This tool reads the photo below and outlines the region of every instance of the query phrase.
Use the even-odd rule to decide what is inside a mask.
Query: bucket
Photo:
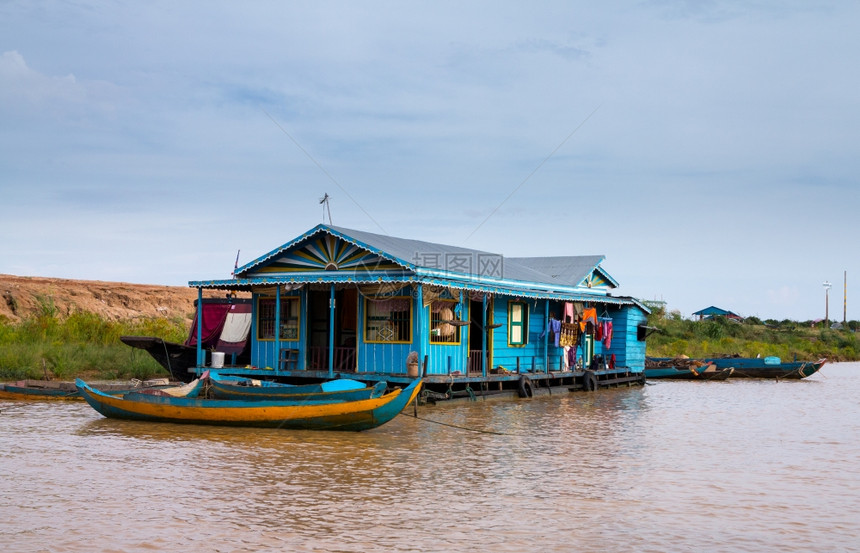
[[[225,354],[222,352],[211,352],[211,368],[223,368],[224,364]]]

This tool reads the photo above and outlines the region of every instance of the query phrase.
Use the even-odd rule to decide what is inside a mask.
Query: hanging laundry
[[[573,302],[565,302],[564,307],[564,312],[563,321],[569,323],[573,323],[575,320],[575,310]]]
[[[613,329],[613,324],[611,320],[604,320],[603,323],[603,338],[602,338],[604,349],[609,349],[611,346],[612,337]]]
[[[559,346],[576,346],[579,341],[580,332],[578,324],[573,323],[561,323],[559,342],[558,340]]]
[[[542,339],[548,332],[553,339],[555,347],[560,347],[560,345],[561,321],[553,318],[550,318],[546,328],[538,337]]]
[[[597,312],[595,308],[588,308],[583,311],[581,320],[579,324],[582,331],[585,332],[586,328],[586,323],[590,322],[594,325],[598,324],[597,316]]]
[[[569,367],[576,367],[576,359],[577,347],[570,347],[567,352],[567,363]]]

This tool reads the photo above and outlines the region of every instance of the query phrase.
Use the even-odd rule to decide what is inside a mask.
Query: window
[[[510,346],[523,346],[527,344],[528,340],[528,305],[523,302],[509,302],[508,309],[508,342]]]
[[[446,344],[455,345],[460,344],[460,334],[461,330],[455,315],[456,308],[458,304],[457,300],[437,300],[432,302],[430,312],[430,342],[436,344]],[[451,321],[455,321],[453,325]]]
[[[281,297],[280,332],[280,340],[289,341],[299,341],[299,328],[300,297]],[[257,336],[259,340],[275,340],[276,308],[276,298],[258,298],[258,313]]]
[[[411,343],[412,315],[412,297],[392,297],[380,300],[365,298],[364,329],[364,343]]]

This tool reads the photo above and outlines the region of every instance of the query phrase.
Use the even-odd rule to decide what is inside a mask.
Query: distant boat
[[[258,380],[246,378],[221,375],[214,371],[209,371],[209,393],[217,399],[252,400],[329,400],[350,401],[380,397],[386,392],[387,382],[381,381],[370,387],[359,381],[348,379],[339,379],[327,381],[318,384],[292,385],[265,380]]]
[[[250,360],[250,353],[248,345],[248,336],[251,318],[251,300],[243,298],[205,298],[202,305],[202,313],[201,342],[204,355],[211,355],[211,351],[222,352],[231,357],[236,354],[236,365],[246,365]],[[197,331],[198,313],[195,314],[190,331],[184,343],[168,342],[159,337],[122,335],[119,340],[131,347],[144,350],[160,364],[176,379],[182,382],[190,382],[195,378],[195,374],[188,370],[197,366]],[[210,360],[203,363],[209,364]]]
[[[154,422],[283,428],[289,429],[332,430],[360,431],[377,427],[391,420],[416,398],[422,386],[422,379],[417,379],[404,389],[397,389],[378,398],[350,401],[229,400],[202,399],[136,394],[132,397],[117,397],[95,390],[79,378],[75,383],[81,396],[97,411],[106,417]]]
[[[792,379],[801,379],[806,378],[819,371],[827,360],[823,358],[816,361],[806,361],[782,362],[779,357],[772,356],[761,358],[745,358],[737,356],[724,356],[720,357],[695,359],[681,358],[647,358],[645,370],[646,378],[685,378],[684,374],[690,372],[690,367],[699,372],[696,368],[705,366],[714,367],[714,371],[731,369],[730,378]],[[692,375],[686,378],[693,378]]]

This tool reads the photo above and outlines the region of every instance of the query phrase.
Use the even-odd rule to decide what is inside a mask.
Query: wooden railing
[[[334,347],[334,370],[342,372],[355,372],[356,368],[355,347]],[[307,366],[309,370],[328,370],[329,366],[328,361],[329,348],[322,346],[310,346],[307,351]]]
[[[483,354],[482,350],[469,350],[468,367],[468,375],[481,375],[483,372]]]

